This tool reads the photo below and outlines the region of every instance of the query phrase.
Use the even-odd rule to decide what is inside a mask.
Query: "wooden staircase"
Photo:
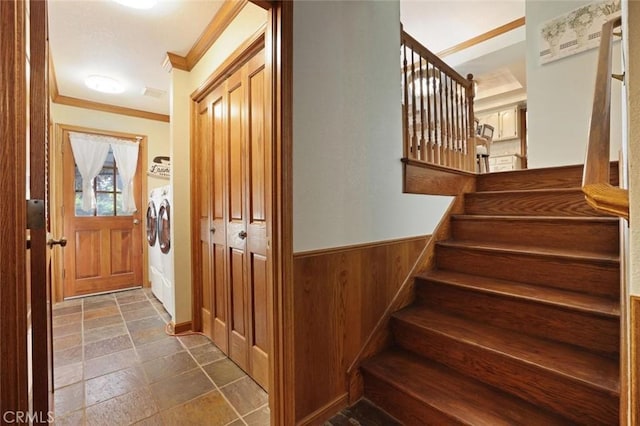
[[[614,425],[619,423],[620,272],[618,219],[601,216],[587,205],[580,190],[582,167],[557,168],[491,174],[478,177],[477,192],[465,195],[465,213],[451,218],[451,239],[436,244],[436,268],[415,277],[416,302],[392,316],[393,347],[365,362],[362,367],[366,397],[407,425],[551,425],[555,424]],[[619,176],[614,166],[611,176]]]

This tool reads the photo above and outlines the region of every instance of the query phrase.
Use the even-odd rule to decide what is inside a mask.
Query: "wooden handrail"
[[[402,103],[404,158],[459,170],[474,171],[476,162],[473,100],[474,96],[474,82],[471,73],[465,78],[432,52],[402,30],[401,35],[402,80],[403,90]]]
[[[602,28],[598,59],[595,89],[588,143],[583,175],[582,187],[586,200],[591,206],[600,211],[629,219],[629,203],[628,192],[624,189],[610,185],[610,115],[611,93],[613,35],[613,30],[621,25],[621,17],[617,17],[606,22]]]

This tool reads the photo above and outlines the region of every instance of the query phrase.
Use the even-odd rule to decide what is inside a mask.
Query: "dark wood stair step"
[[[365,385],[365,396],[408,426],[441,425],[485,425],[489,426],[510,425],[565,425],[568,421],[524,401],[461,374],[440,364],[432,362],[403,351],[390,350],[367,361],[362,367]]]
[[[571,251],[540,248],[533,249],[511,245],[487,244],[450,241],[438,242],[436,248],[436,262],[438,269],[447,270],[476,275],[588,293],[613,298],[619,297],[619,261],[617,256],[601,255]]]
[[[573,250],[581,250],[587,252],[617,255],[619,251],[619,219],[606,217],[565,217],[543,216],[498,216],[476,215],[453,215],[452,220],[452,238],[461,241],[478,241],[526,245],[534,247],[542,247]]]
[[[620,315],[619,300],[560,289],[473,275],[441,270],[431,270],[418,275],[417,279],[423,281],[458,287],[463,289],[525,301],[581,312],[597,316],[618,320]],[[418,285],[418,290],[422,287]]]
[[[588,217],[605,216],[588,205],[580,188],[566,188],[562,189],[545,189],[477,192],[465,194],[465,214],[491,215],[542,216],[584,216]]]
[[[616,302],[602,298],[554,289],[445,271],[435,271],[427,276],[418,278],[416,282],[416,305],[451,314],[520,333],[573,345],[611,357],[618,357],[620,334],[619,330],[620,318],[612,313],[618,310]]]
[[[567,166],[520,170],[497,173],[482,174],[477,176],[477,191],[525,190],[530,189],[577,187],[581,185],[583,172],[583,165],[571,165]],[[610,183],[614,186],[618,186],[618,162],[611,162],[610,177]]]
[[[619,388],[617,361],[591,354],[581,349],[530,337],[423,308],[411,307],[398,312],[393,316],[392,329],[396,344],[421,356],[443,364],[475,379],[496,387],[567,417],[581,424],[611,424],[618,420]]]

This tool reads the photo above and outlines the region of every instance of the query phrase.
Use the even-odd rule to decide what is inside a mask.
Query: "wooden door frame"
[[[76,132],[94,134],[131,139],[141,137],[140,142],[139,155],[141,159],[141,196],[141,204],[137,208],[141,215],[139,228],[142,250],[142,258],[141,262],[142,272],[142,287],[149,287],[148,268],[144,268],[148,263],[148,245],[146,241],[146,221],[143,220],[142,215],[146,205],[147,181],[145,172],[148,167],[148,139],[146,135],[97,129],[65,124],[55,123],[54,128],[54,136],[51,141],[50,160],[50,174],[52,207],[51,212],[51,232],[55,235],[63,235],[64,228],[63,207],[63,158],[64,134],[71,131]],[[52,290],[54,302],[62,301],[64,284],[63,276],[64,264],[64,258],[61,251],[53,252],[52,265]]]
[[[269,329],[271,346],[269,356],[269,402],[272,425],[295,425],[295,408],[293,302],[293,249],[292,226],[293,213],[292,204],[293,189],[292,184],[292,93],[293,1],[250,0],[268,11],[267,25],[264,31],[265,67],[267,85],[266,102],[272,108],[267,108],[265,122],[267,127],[266,131],[271,135],[271,169],[269,178],[272,191],[270,203],[270,220],[267,233],[271,236],[270,261],[268,267],[268,278],[271,282],[272,293],[269,298]],[[197,279],[200,268],[198,252],[199,238],[198,226],[197,185],[194,169],[195,162],[193,149],[191,153],[192,247],[192,265],[193,269],[192,290],[192,323],[195,330],[201,328],[201,312],[202,296]],[[197,102],[226,76],[228,72],[255,43],[249,43],[230,56],[192,96],[191,111],[191,146],[193,146],[196,132]]]
[[[0,288],[0,370],[0,420],[7,411],[20,411],[26,413],[28,409],[27,345],[26,276],[26,204],[25,199],[26,177],[26,105],[27,100],[25,66],[25,4],[21,1],[0,1],[0,101],[7,108],[0,108],[0,122],[4,124],[0,129],[0,181],[4,184],[0,194],[0,227],[3,233],[0,248],[0,275],[2,283]]]

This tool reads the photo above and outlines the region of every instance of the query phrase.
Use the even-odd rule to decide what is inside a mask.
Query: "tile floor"
[[[136,289],[112,294],[89,297],[62,302],[54,307],[55,425],[116,426],[134,424],[159,426],[164,425],[269,425],[268,395],[205,337],[200,335],[173,337],[166,335],[164,328],[170,317],[148,289]]]
[[[381,410],[369,401],[365,399],[362,399],[353,406],[345,409],[325,423],[323,426],[401,426],[402,424]]]

